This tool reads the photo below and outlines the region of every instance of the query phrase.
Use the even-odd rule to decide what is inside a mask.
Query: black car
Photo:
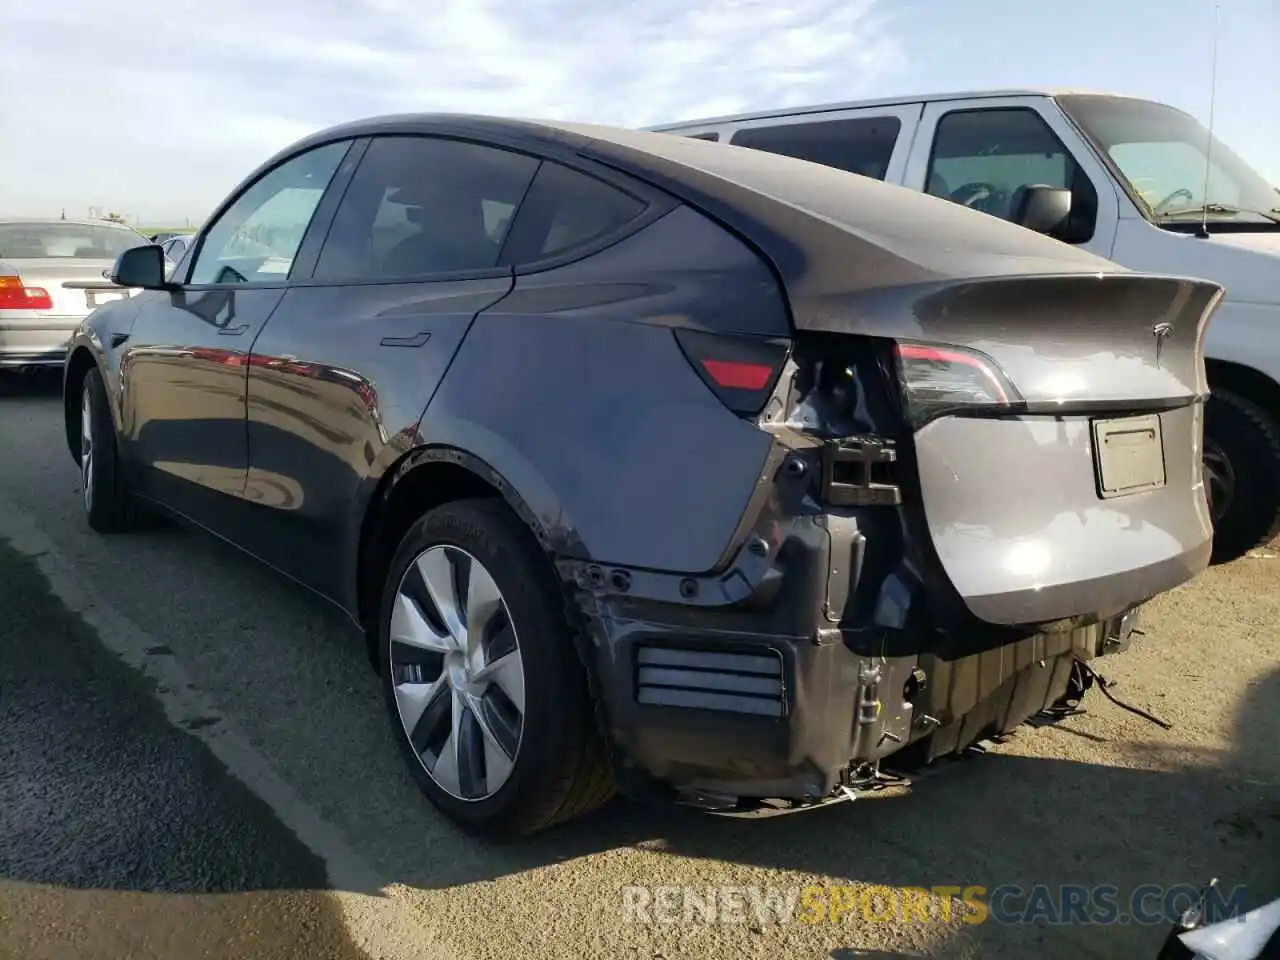
[[[998,219],[830,168],[747,149],[613,128],[443,115],[380,118],[329,129],[288,148],[249,177],[209,220],[170,275],[158,246],[128,250],[115,264],[113,281],[144,292],[94,312],[74,338],[65,367],[66,438],[81,469],[89,525],[118,532],[147,512],[164,512],[216,533],[342,608],[365,634],[408,767],[431,800],[465,828],[494,837],[527,833],[595,808],[614,791],[730,810],[770,799],[815,803],[876,782],[880,761],[908,745],[926,761],[1012,728],[1071,691],[1084,661],[1127,645],[1140,603],[1195,576],[1208,562],[1212,535],[1198,463],[1205,384],[1200,338],[1222,290],[1200,281],[1139,275]],[[1038,187],[1022,200],[1037,218],[1063,206],[1056,192]]]

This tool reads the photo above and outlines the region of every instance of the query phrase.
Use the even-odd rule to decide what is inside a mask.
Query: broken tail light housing
[[[894,345],[907,419],[915,429],[942,416],[986,416],[1009,414],[1023,407],[1026,402],[995,361],[979,351],[942,344],[900,341]]]
[[[50,295],[44,288],[26,286],[18,275],[0,275],[0,310],[50,310],[54,307]]]
[[[785,364],[790,350],[790,341],[785,339],[727,335],[680,329],[675,331],[675,337],[682,351],[699,376],[725,406],[735,413],[745,416],[759,414],[769,398]]]

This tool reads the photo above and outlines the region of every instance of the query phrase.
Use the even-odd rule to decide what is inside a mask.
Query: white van
[[[651,129],[799,157],[942,197],[1037,230],[1137,270],[1204,278],[1225,286],[1228,295],[1206,333],[1207,372],[1213,395],[1207,406],[1204,451],[1205,480],[1215,524],[1214,561],[1231,560],[1280,533],[1280,192],[1222,143],[1192,116],[1167,105],[1130,97],[1063,90],[1028,89],[949,94],[788,109],[661,125]]]

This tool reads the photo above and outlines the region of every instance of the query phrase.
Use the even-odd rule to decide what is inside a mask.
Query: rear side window
[[[715,142],[719,142],[719,134],[716,132],[704,132],[702,133],[696,133],[685,135],[690,139],[694,139]]]
[[[431,137],[393,136],[374,139],[362,160],[336,213],[312,277],[326,281],[384,280],[453,272],[476,272],[495,268],[513,216],[538,167],[537,159],[497,148]]]
[[[588,245],[613,233],[640,215],[646,206],[644,202],[607,183],[550,161],[544,161],[513,224],[507,246],[502,255],[503,265],[517,265],[561,256]]]
[[[1036,111],[1022,107],[958,110],[945,114],[938,120],[925,192],[1010,221],[1023,187],[1044,186],[1072,190],[1073,202],[1069,235],[1075,243],[1091,238],[1098,199],[1092,184],[1061,141]]]
[[[872,118],[844,119],[741,129],[732,136],[732,144],[806,160],[884,181],[902,123],[894,116]]]

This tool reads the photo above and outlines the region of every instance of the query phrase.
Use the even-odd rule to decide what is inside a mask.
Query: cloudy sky
[[[470,111],[636,125],[756,108],[878,96],[1035,84],[1070,85],[1132,93],[1168,101],[1208,119],[1212,0],[625,0],[129,0],[0,0],[0,101],[6,105],[0,164],[0,214],[84,214],[92,204],[155,223],[199,219],[247,172],[276,149],[317,128],[362,116],[409,110]],[[1219,0],[1222,22],[1216,126],[1219,134],[1275,183],[1280,184],[1280,126],[1274,119],[1280,83],[1280,0]]]

